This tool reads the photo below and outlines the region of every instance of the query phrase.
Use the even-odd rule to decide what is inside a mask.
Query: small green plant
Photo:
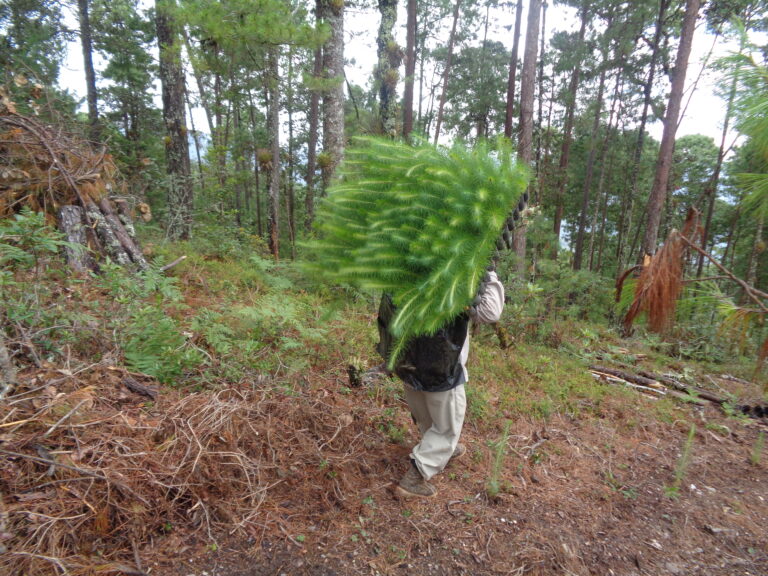
[[[125,330],[125,338],[123,350],[127,366],[131,369],[154,377],[163,383],[170,383],[186,370],[198,365],[202,362],[202,357],[198,350],[188,346],[185,338],[175,321],[158,308],[153,306],[145,306],[134,313]]]
[[[696,425],[692,424],[675,467],[673,482],[671,486],[665,486],[664,490],[666,496],[673,499],[677,498],[681,486],[691,460],[692,454],[693,443],[696,431]]]
[[[46,224],[44,213],[37,213],[25,207],[12,218],[0,220],[0,267],[7,265],[18,265],[26,267],[36,266],[40,257],[45,253],[54,254],[64,247],[74,250],[82,250],[83,246],[67,242],[64,235]]]
[[[500,477],[507,452],[507,445],[511,423],[508,419],[504,424],[502,435],[497,441],[491,444],[493,455],[489,477],[486,483],[485,488],[486,494],[490,500],[495,500],[501,491]]]
[[[765,432],[761,430],[752,448],[750,456],[750,461],[752,465],[758,466],[760,465],[765,444]]]

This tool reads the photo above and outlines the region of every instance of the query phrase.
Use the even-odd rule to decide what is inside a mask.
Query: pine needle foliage
[[[527,186],[528,170],[514,161],[513,148],[508,140],[480,143],[471,149],[458,145],[448,149],[423,144],[413,145],[372,137],[360,137],[345,153],[339,180],[318,208],[315,226],[318,238],[310,243],[308,268],[333,282],[349,284],[364,289],[383,291],[391,295],[398,310],[390,328],[398,343],[390,358],[392,364],[405,344],[413,337],[432,334],[461,313],[473,300],[506,219]]]

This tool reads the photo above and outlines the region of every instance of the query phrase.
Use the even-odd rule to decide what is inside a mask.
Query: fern
[[[126,364],[131,369],[157,378],[160,382],[168,383],[179,377],[187,369],[199,364],[203,360],[197,350],[187,348],[186,339],[173,319],[165,315],[161,309],[151,306],[147,306],[137,311],[126,329],[123,348]]]
[[[455,317],[472,301],[506,219],[527,184],[527,169],[514,161],[509,141],[499,140],[495,149],[488,143],[482,143],[470,150],[459,146],[446,150],[424,144],[413,147],[402,143],[373,138],[358,138],[355,147],[350,148],[341,169],[341,181],[329,190],[328,197],[319,205],[315,228],[319,237],[308,245],[310,261],[306,268],[334,282],[390,293],[398,309],[390,330],[399,341],[390,359],[392,364],[407,341],[416,336],[433,333]]]

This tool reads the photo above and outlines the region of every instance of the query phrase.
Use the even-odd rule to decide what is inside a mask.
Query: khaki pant
[[[420,443],[413,448],[411,457],[424,478],[428,480],[433,476],[443,470],[451,457],[460,437],[466,409],[466,397],[464,384],[450,390],[441,392],[431,392],[417,391],[405,383],[405,397],[422,437]]]

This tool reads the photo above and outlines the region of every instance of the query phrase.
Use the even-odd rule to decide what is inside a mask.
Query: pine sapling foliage
[[[405,344],[413,337],[432,334],[461,313],[472,301],[494,251],[496,241],[508,215],[528,185],[528,170],[515,162],[513,150],[508,140],[481,143],[470,149],[457,145],[449,149],[423,144],[415,146],[380,138],[360,137],[347,151],[338,182],[319,206],[315,226],[317,238],[309,244],[309,269],[331,281],[389,293],[398,309],[390,328],[398,343],[389,361],[393,363]]]

